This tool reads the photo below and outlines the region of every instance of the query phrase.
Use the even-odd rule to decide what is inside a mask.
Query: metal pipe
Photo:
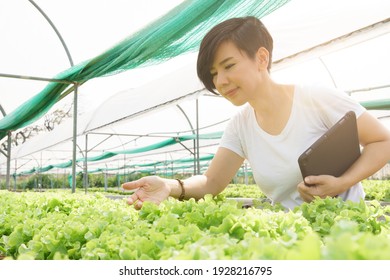
[[[77,136],[77,98],[78,88],[78,84],[75,84],[74,96],[73,113],[73,142],[72,161],[72,193],[75,193],[76,183],[76,156],[77,140],[76,142]]]
[[[73,82],[74,86],[74,105],[73,128],[73,150],[72,173],[72,193],[76,192],[75,191],[76,179],[76,158],[77,126],[77,93],[79,84]],[[60,33],[54,24],[51,20],[44,12],[33,0],[29,0],[29,1],[42,15],[47,21],[55,32],[60,41],[67,55],[69,62],[72,67],[74,66],[73,60],[71,56],[68,48],[65,42]]]
[[[191,122],[189,118],[183,109],[177,104],[176,106],[178,107],[183,114],[187,120],[187,123],[188,121],[190,127],[193,134],[195,135],[196,132],[195,131]],[[194,174],[197,174],[196,153],[194,150],[193,156],[194,154]],[[194,138],[193,142],[194,148],[195,149],[196,145],[196,141]],[[198,99],[199,98],[195,99],[198,100]]]
[[[6,152],[0,151],[6,156],[7,160],[6,177],[6,189],[9,189],[10,187],[10,170],[11,152],[11,133],[12,132],[8,131],[7,136],[7,150]],[[6,114],[6,113],[4,109],[0,103],[0,110],[5,118]]]
[[[199,153],[199,102],[198,100],[200,99],[196,99],[196,134],[196,159],[197,173],[195,174],[200,174],[200,170]]]
[[[346,92],[350,94],[358,92],[362,92],[369,91],[377,90],[386,88],[390,88],[390,84],[385,84],[387,85],[382,85],[370,87],[362,88],[351,90],[347,90]]]
[[[11,78],[29,80],[43,81],[50,82],[54,82],[66,84],[73,84],[74,82],[66,80],[57,79],[41,77],[34,76],[30,76],[20,75],[10,74],[0,73],[0,77]]]
[[[88,183],[88,162],[87,158],[88,154],[88,134],[86,134],[85,137],[85,146],[84,169],[84,176],[85,174],[84,182],[85,194],[87,193]]]
[[[319,57],[319,60],[327,72],[331,79],[334,86],[335,87],[337,88],[337,85],[333,76],[331,72],[326,64],[323,60],[322,57]]]
[[[60,33],[54,24],[51,20],[44,12],[33,0],[29,0],[29,1],[44,17],[50,25],[55,32],[61,43],[66,53],[71,66],[74,66],[73,61],[68,48]]]
[[[10,174],[11,156],[11,133],[12,132],[8,131],[7,148],[7,163],[6,180],[6,189],[10,189]]]

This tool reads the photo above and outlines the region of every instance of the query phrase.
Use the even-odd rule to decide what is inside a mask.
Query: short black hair
[[[261,21],[257,18],[252,16],[237,18],[232,18],[222,22],[215,26],[206,34],[201,43],[198,55],[197,64],[197,73],[200,80],[205,86],[207,90],[216,94],[212,76],[210,71],[215,55],[217,49],[221,43],[229,41],[234,43],[237,48],[245,52],[250,58],[254,58],[259,48],[264,47],[269,53],[269,58],[268,71],[270,71],[272,60],[273,40],[271,35]]]

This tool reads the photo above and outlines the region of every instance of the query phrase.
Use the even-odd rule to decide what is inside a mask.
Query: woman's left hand
[[[320,175],[316,176],[309,176],[304,179],[305,180],[298,184],[297,188],[300,195],[305,202],[311,202],[316,197],[324,198],[329,197],[334,197],[343,192],[342,187],[340,184],[339,178],[329,175]]]

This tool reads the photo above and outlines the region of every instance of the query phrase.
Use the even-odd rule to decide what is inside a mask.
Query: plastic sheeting
[[[94,78],[116,74],[131,69],[160,62],[197,49],[203,36],[214,24],[230,17],[253,15],[261,18],[283,5],[290,0],[245,0],[227,1],[223,0],[215,1],[193,1],[187,0],[173,9],[167,14],[151,23],[141,30],[132,35],[110,49],[94,58],[76,65],[53,77],[58,80],[71,82],[80,85]],[[0,140],[6,136],[8,131],[15,130],[30,124],[46,113],[52,106],[71,92],[69,85],[58,82],[50,82],[42,91],[0,120]]]
[[[388,65],[389,28],[387,23],[381,32],[372,36],[370,32],[363,34],[355,41],[347,44],[348,38],[336,39],[387,19],[390,2],[381,0],[367,1],[315,1],[293,0],[264,18],[264,22],[274,36],[275,48],[274,57],[276,61],[272,75],[280,81],[311,82],[319,82],[338,86],[346,90],[368,88],[389,84],[388,75],[381,69],[381,65]],[[211,97],[202,92],[183,98],[194,90],[186,90],[190,80],[196,82],[197,78],[190,73],[180,69],[172,75],[173,83],[167,83],[167,88],[160,83],[169,77],[165,66],[169,61],[161,65],[134,70],[111,77],[91,81],[80,88],[80,98],[86,101],[82,106],[88,106],[88,102],[104,100],[98,110],[86,114],[79,119],[78,158],[83,157],[87,148],[89,157],[98,156],[108,151],[123,150],[152,145],[168,138],[190,132],[189,123],[176,105],[181,105],[194,127],[196,122],[195,105],[199,102],[201,133],[221,131],[224,122],[235,110],[221,98]],[[66,163],[71,157],[71,146],[69,140],[71,136],[71,123],[57,128],[50,134],[37,136],[13,151],[12,155],[18,172],[26,170],[31,166],[48,166],[52,164]],[[88,165],[88,169],[107,167],[117,167],[136,162],[145,164],[189,157],[194,148],[193,144],[180,148],[175,145],[153,152],[147,152],[135,155],[122,155]],[[147,87],[150,94],[160,90],[168,100],[160,102],[154,97],[149,99],[133,97]],[[388,88],[353,94],[363,101],[377,93],[383,97],[389,96]],[[218,141],[205,141],[202,145],[201,155],[211,155],[215,150]],[[143,86],[136,86],[138,73],[149,74],[151,81]],[[111,99],[102,97],[118,91],[119,80],[123,88],[135,88],[120,92]],[[58,135],[63,135],[62,140],[50,142]],[[80,48],[86,44],[80,36],[79,41]],[[89,145],[85,144],[87,131]],[[70,23],[63,21],[62,26]],[[156,80],[154,76],[163,77]]]

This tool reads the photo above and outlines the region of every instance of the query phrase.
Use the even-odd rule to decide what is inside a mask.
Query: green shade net
[[[390,99],[382,99],[380,100],[363,101],[359,103],[367,109],[372,110],[386,110],[390,109]]]
[[[93,162],[103,160],[122,154],[134,154],[139,153],[146,152],[170,146],[178,143],[199,138],[204,140],[219,139],[222,137],[223,132],[215,132],[213,133],[204,134],[196,135],[185,135],[172,138],[146,146],[138,148],[126,150],[116,151],[110,152],[106,152],[98,156],[93,157],[83,158],[76,159],[76,162],[81,162],[88,161]],[[64,163],[54,164],[39,168],[35,168],[13,175],[15,176],[32,174],[36,172],[40,173],[49,171],[54,168],[69,168],[72,164],[71,160]],[[183,160],[182,163],[187,162]],[[167,164],[165,162],[161,164]]]
[[[190,162],[194,162],[194,158],[192,156],[191,158],[187,158],[175,160],[165,161],[154,162],[142,164],[126,165],[120,167],[114,168],[99,168],[92,170],[88,170],[88,173],[106,172],[110,171],[114,171],[128,169],[138,169],[134,171],[131,172],[141,172],[146,170],[147,172],[145,173],[149,173],[153,171],[167,169],[168,164],[169,165],[176,165],[173,167],[169,167],[169,169],[177,170],[193,168],[193,164],[189,165],[185,165],[175,166],[178,164],[186,163]],[[213,154],[205,156],[199,158],[200,162],[213,160],[214,156]],[[146,167],[157,167],[158,169],[155,168],[151,169],[139,169],[141,168],[145,168]],[[208,167],[208,164],[203,165]]]
[[[101,155],[87,158],[87,161],[98,161],[106,159],[121,154],[133,154],[145,152],[150,151],[169,146],[173,145],[180,142],[197,139],[197,135],[184,135],[186,136],[181,136],[173,138],[168,139],[154,144],[138,148],[113,152],[106,152]],[[216,132],[214,133],[204,134],[198,135],[199,139],[220,139],[222,136],[222,132]],[[77,162],[85,161],[85,158],[81,158],[76,160]]]
[[[208,30],[217,23],[232,17],[238,17],[252,15],[260,18],[274,11],[290,0],[217,0],[213,1],[205,0],[187,0],[173,9],[165,15],[100,55],[88,61],[79,64],[55,76],[55,79],[70,81],[80,85],[91,79],[115,74],[138,67],[156,64],[185,53],[197,50],[201,40]],[[35,121],[46,113],[54,104],[73,91],[73,85],[51,82],[41,92],[24,103],[12,112],[0,120],[0,140],[6,136],[8,131],[12,131],[23,127]]]

